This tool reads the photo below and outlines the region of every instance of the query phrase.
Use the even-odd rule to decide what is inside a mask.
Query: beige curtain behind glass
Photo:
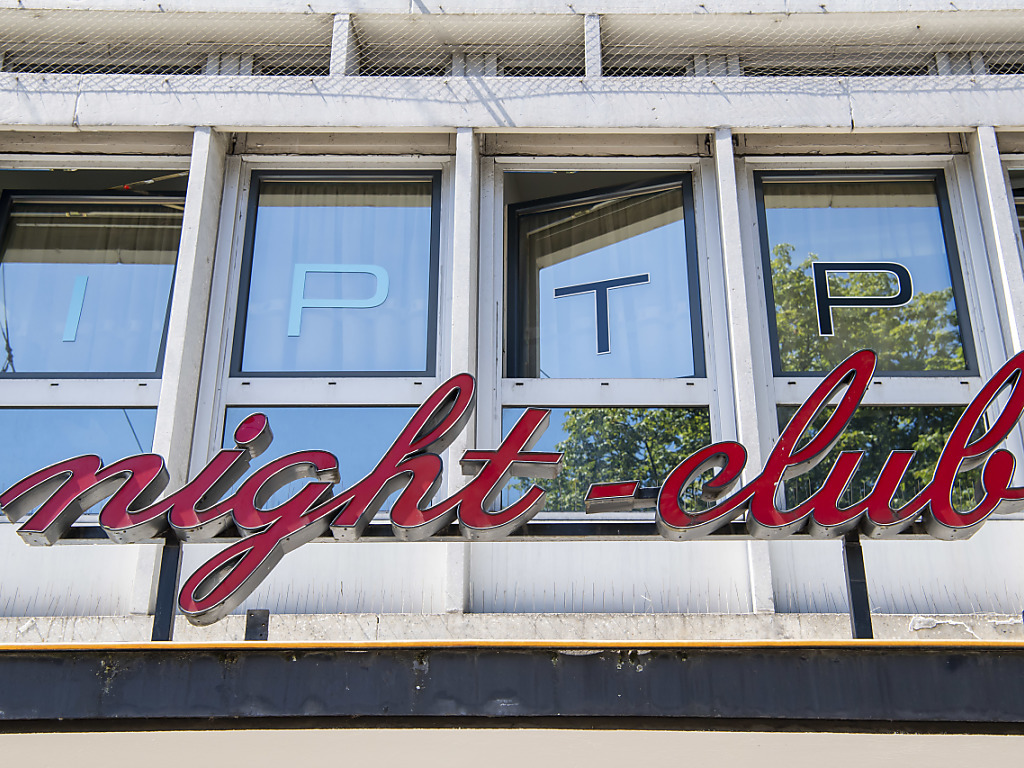
[[[14,202],[8,219],[4,250],[0,260],[6,263],[164,264],[175,264],[180,237],[183,214],[180,203],[109,202],[101,203],[36,202]]]
[[[417,180],[413,181],[315,181],[263,182],[260,187],[259,206],[267,207],[430,207],[432,202],[432,184],[428,181]]]
[[[785,182],[771,181],[763,183],[764,204],[767,209],[850,208],[869,208],[934,207],[938,205],[934,181],[923,181],[845,182],[826,181],[822,182]]]

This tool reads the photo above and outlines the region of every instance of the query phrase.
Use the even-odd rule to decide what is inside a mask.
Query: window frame
[[[163,193],[157,197],[132,195],[114,190],[104,191],[75,191],[68,193],[50,190],[5,190],[0,193],[0,250],[5,243],[12,205],[23,200],[53,202],[62,201],[87,203],[96,200],[143,201],[154,204],[160,198],[179,201],[184,211],[185,193],[174,195]],[[178,265],[176,253],[172,278],[168,289],[167,308],[162,326],[155,369],[151,372],[86,372],[2,373],[0,378],[23,379],[33,380],[42,378],[67,380],[82,379],[103,379],[107,380],[140,379],[158,380],[162,378],[170,318]],[[0,264],[4,263],[1,249],[0,251]]]
[[[521,371],[524,367],[524,351],[519,344],[510,343],[510,329],[515,338],[525,334],[525,297],[529,265],[520,252],[518,217],[525,215],[620,198],[630,193],[643,194],[680,189],[683,199],[685,243],[685,260],[689,279],[687,289],[689,298],[691,341],[694,363],[694,375],[682,379],[703,379],[707,377],[699,274],[697,256],[695,209],[692,173],[683,172],[648,181],[628,183],[596,189],[582,195],[562,195],[508,205],[506,226],[508,239],[506,254],[506,333],[503,341],[505,377],[518,379],[535,378],[516,374],[509,376],[508,371]]]
[[[351,170],[333,171],[324,169],[296,170],[254,169],[249,180],[249,193],[246,207],[244,237],[235,313],[235,327],[233,331],[230,375],[234,377],[255,378],[320,378],[327,377],[350,378],[377,378],[421,376],[433,378],[437,372],[438,296],[440,249],[441,201],[441,171],[405,172],[396,170],[379,172]],[[241,369],[255,241],[256,215],[259,205],[260,185],[266,181],[316,181],[389,181],[422,180],[431,182],[431,213],[427,323],[426,369],[422,371],[289,371],[285,372],[261,371],[245,371]]]
[[[713,162],[696,154],[680,156],[608,157],[548,157],[523,155],[482,157],[480,226],[481,230],[478,367],[480,380],[477,424],[478,445],[497,445],[502,437],[502,414],[504,408],[617,408],[661,408],[696,407],[708,410],[712,441],[735,437],[735,417],[731,402],[732,385],[717,380],[725,375],[731,383],[731,362],[724,297],[725,284],[718,227],[717,193]],[[545,171],[658,173],[661,178],[690,176],[686,185],[693,205],[684,217],[693,225],[694,281],[699,301],[704,376],[681,378],[527,378],[506,376],[510,322],[508,277],[511,265],[509,209],[516,204],[505,204],[505,173],[519,171]],[[543,512],[545,520],[591,520],[579,512]],[[650,511],[618,515],[623,520],[649,519]],[[571,200],[582,200],[585,195],[572,195]],[[594,186],[597,193],[609,188]]]
[[[418,407],[443,380],[451,354],[450,312],[452,157],[447,155],[319,155],[294,156],[241,154],[227,157],[206,336],[189,473],[196,474],[221,447],[224,431],[235,427],[225,423],[228,407],[248,407],[255,411],[262,407],[403,406]],[[254,180],[273,178],[407,178],[411,176],[432,180],[432,270],[434,275],[433,340],[428,343],[428,360],[433,349],[432,374],[397,372],[389,375],[357,372],[237,372],[235,364],[236,335],[244,330],[244,317],[240,318],[243,260],[250,258],[258,184]]]
[[[165,323],[165,342],[161,357],[160,374],[138,376],[84,374],[66,375],[46,374],[21,377],[0,376],[0,400],[5,408],[51,407],[56,408],[157,408],[166,352],[166,323],[175,309],[175,286],[178,279],[178,266],[177,262],[168,305],[168,319]],[[142,156],[100,155],[83,155],[79,156],[34,154],[5,156],[2,165],[7,170],[70,170],[125,171],[171,170],[190,171],[191,156],[165,155]]]
[[[897,181],[928,180],[934,182],[951,285],[966,366],[961,370],[909,371],[881,371],[878,376],[915,378],[930,377],[977,377],[979,372],[974,333],[967,305],[962,259],[957,244],[945,173],[942,167],[917,171],[849,170],[816,169],[805,171],[792,169],[778,170],[753,170],[753,181],[762,272],[769,351],[773,373],[776,378],[793,377],[823,377],[828,371],[783,371],[776,315],[774,308],[775,302],[767,221],[767,211],[764,200],[764,181],[783,180],[827,182],[856,181]]]
[[[744,231],[744,261],[750,290],[758,306],[750,306],[750,313],[758,312],[752,325],[755,352],[760,347],[759,358],[755,359],[756,377],[766,391],[764,405],[758,404],[759,426],[763,449],[770,449],[779,432],[774,412],[776,405],[801,405],[826,374],[797,375],[775,373],[767,326],[767,301],[762,244],[763,223],[759,222],[754,174],[760,172],[794,171],[807,176],[811,171],[834,175],[852,171],[866,174],[907,173],[942,170],[945,182],[944,191],[950,208],[950,220],[964,288],[964,311],[969,318],[976,364],[975,370],[950,373],[929,372],[912,376],[877,371],[863,405],[965,405],[979,393],[985,382],[1009,356],[1001,339],[981,330],[999,326],[993,296],[983,288],[992,284],[983,232],[967,154],[951,155],[750,156],[738,158],[741,166],[737,174]]]

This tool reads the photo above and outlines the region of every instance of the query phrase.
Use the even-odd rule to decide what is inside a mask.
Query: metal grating
[[[0,9],[0,69],[5,72],[116,76],[143,75],[303,77],[346,76],[400,78],[501,77],[618,78],[832,76],[974,76],[1024,73],[1024,11],[942,12],[921,13],[681,14],[617,13],[590,17],[575,13],[506,14],[497,9],[472,13],[361,14],[180,12]]]
[[[579,77],[584,75],[584,17],[580,15],[541,15],[523,16],[491,14],[426,15],[356,15],[352,21],[352,34],[357,51],[348,73],[369,76],[556,76]]]
[[[920,14],[873,13],[854,14],[650,15],[609,15],[601,18],[603,75],[608,76],[853,76],[973,75],[1015,73],[1024,65],[1024,17],[1021,13],[985,12],[965,13],[947,12]]]
[[[328,75],[334,17],[324,14],[264,14],[120,12],[102,11],[35,11],[23,9],[0,9],[0,70],[21,73],[123,75],[232,75],[299,76]]]

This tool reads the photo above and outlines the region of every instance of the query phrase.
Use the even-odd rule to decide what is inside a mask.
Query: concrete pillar
[[[587,14],[584,19],[585,76],[589,78],[602,77],[602,50],[600,25],[601,19],[600,14]]]
[[[353,21],[349,13],[334,14],[331,53],[329,71],[330,75],[358,75],[358,50],[355,38]]]
[[[178,487],[186,481],[190,456],[203,349],[203,340],[208,309],[226,154],[226,136],[208,127],[197,127],[195,132],[168,329],[154,439],[154,451],[165,458],[170,476],[170,488]]]
[[[752,322],[761,322],[760,318],[751,316],[760,304],[750,300],[746,278],[747,272],[744,261],[732,130],[721,126],[714,133],[714,154],[718,201],[720,236],[724,268],[726,299],[732,368],[733,402],[736,419],[737,438],[747,449],[749,457],[744,479],[749,479],[759,471],[763,463],[757,405],[754,393],[760,391],[755,382],[752,328]],[[751,541],[747,543],[752,606],[755,612],[775,612],[768,544],[763,541]]]
[[[1005,345],[1010,355],[1024,350],[1024,271],[1018,246],[1012,201],[1008,192],[1006,178],[1001,161],[995,130],[989,126],[981,126],[969,135],[969,155],[984,233],[985,244],[993,280]]]
[[[457,128],[453,191],[451,294],[451,354],[449,375],[466,372],[476,375],[477,353],[479,169],[480,165],[478,137],[472,128]],[[446,543],[445,598],[444,611],[449,612],[463,612],[468,606],[468,584],[469,552],[467,543]],[[466,483],[457,463],[465,450],[475,447],[476,414],[449,449],[447,487],[450,496]]]

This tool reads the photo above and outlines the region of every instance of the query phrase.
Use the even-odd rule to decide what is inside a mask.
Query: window
[[[1008,356],[997,337],[975,335],[974,329],[991,324],[995,299],[983,291],[991,282],[980,221],[972,207],[971,172],[966,158],[906,157],[894,158],[746,158],[751,205],[756,212],[758,257],[766,307],[761,381],[770,395],[758,404],[764,456],[826,372],[857,350],[868,348],[878,353],[874,378],[837,444],[813,470],[785,482],[779,508],[793,509],[821,487],[841,451],[860,451],[864,454],[840,503],[847,506],[867,496],[892,450],[915,452],[892,502],[897,507],[911,500],[931,478],[939,453],[959,416],[987,379]],[[799,574],[804,583],[813,572],[823,585],[843,583],[842,547],[836,542],[772,542],[767,545],[773,574]],[[796,586],[787,575],[773,584],[777,610],[799,612],[820,610],[822,593]],[[892,590],[883,583],[901,573],[914,583],[921,579],[895,560],[888,571],[868,565],[872,605],[877,612]],[[958,475],[952,503],[963,510],[975,506],[979,469]],[[802,438],[808,440],[833,411],[826,407]],[[930,552],[937,563],[952,556],[935,541]],[[865,559],[876,557],[885,544],[864,543]]]
[[[76,454],[97,453],[106,463],[152,449],[161,371],[183,212],[187,171],[172,168],[57,170],[10,169],[0,171],[0,341],[3,345],[0,378],[4,407],[0,409],[0,431],[11,437],[0,452],[0,485],[4,488],[34,470]]]
[[[252,190],[234,356],[234,371],[242,374],[433,375],[435,364],[438,240],[437,175],[355,176],[256,174]]]
[[[932,172],[917,174],[803,174],[767,173],[756,176],[764,264],[773,361],[776,374],[825,373],[855,351],[867,347],[879,353],[878,371],[889,373],[956,372],[977,371],[943,173]]]
[[[510,310],[509,369],[519,376],[547,378],[673,378],[703,375],[702,341],[693,216],[692,181],[676,178],[658,183],[644,183],[510,206]]]
[[[228,172],[228,195],[234,183],[245,218],[235,237],[234,259],[224,259],[215,278],[227,286],[231,274],[237,275],[237,289],[227,289],[221,303],[225,325],[234,332],[208,331],[207,366],[224,384],[214,387],[215,377],[204,377],[202,397],[209,420],[209,442],[196,453],[200,463],[223,445],[230,445],[235,427],[251,412],[267,413],[275,438],[269,452],[253,461],[253,469],[288,452],[307,449],[329,450],[339,458],[343,487],[358,481],[375,464],[434,386],[438,360],[441,169],[437,162],[425,170],[367,171],[284,170],[234,162]],[[295,489],[287,485],[268,504],[287,498]]]
[[[512,481],[502,501],[508,503],[534,482],[547,490],[547,514],[580,513],[589,483],[638,479],[645,485],[657,485],[682,457],[712,440],[694,198],[695,172],[604,170],[507,171],[505,175],[508,238],[506,283],[505,382],[502,388],[500,432],[507,435],[527,405],[551,408],[550,423],[536,450],[563,451],[563,468],[555,480]]]

